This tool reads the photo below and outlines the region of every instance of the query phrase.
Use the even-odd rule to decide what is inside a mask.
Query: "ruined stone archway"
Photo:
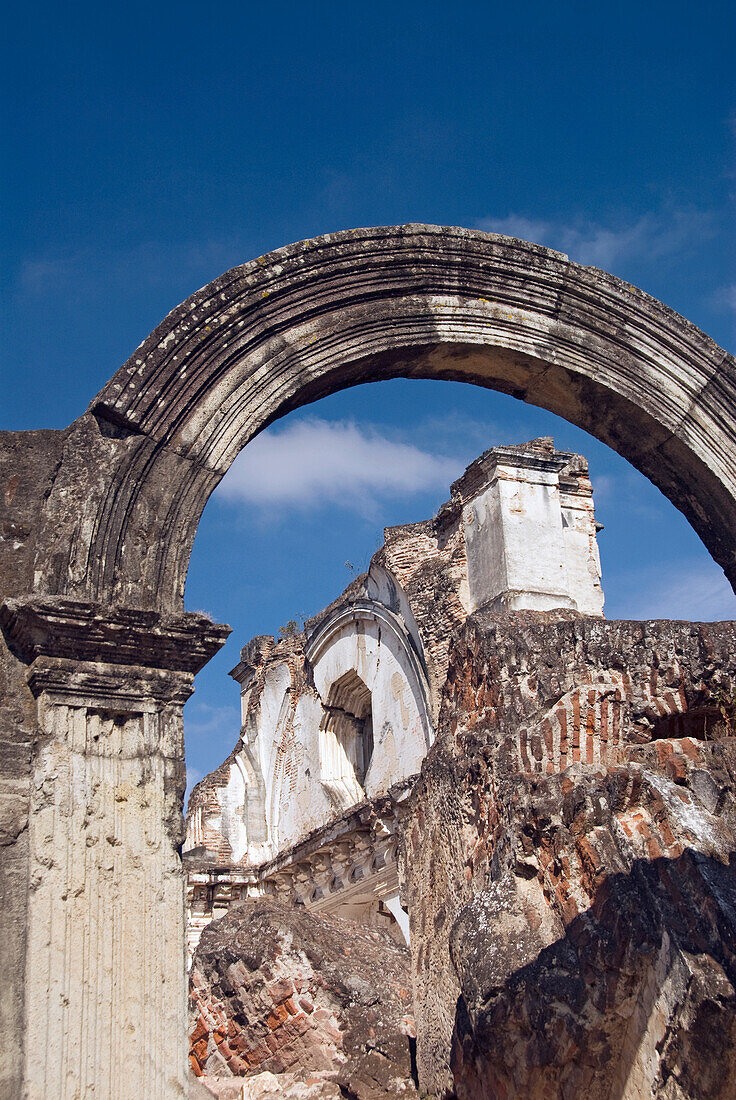
[[[99,394],[77,426],[98,461],[88,474],[71,460],[57,476],[46,510],[48,524],[40,540],[36,566],[42,591],[175,611],[182,607],[186,568],[198,521],[208,496],[242,447],[269,423],[294,408],[354,384],[402,376],[462,380],[501,390],[561,415],[610,445],[653,481],[687,517],[733,583],[736,578],[736,462],[733,413],[736,406],[734,359],[688,322],[642,292],[597,269],[577,265],[550,249],[480,232],[427,226],[347,231],[286,247],[226,273],[171,312]],[[73,530],[59,522],[71,491],[80,499],[82,486],[87,497]]]
[[[0,439],[0,469],[6,509],[0,549],[4,646],[0,647],[0,737],[7,743],[3,798],[4,890],[16,900],[0,944],[6,986],[0,998],[0,1020],[7,1043],[26,1055],[0,1070],[0,1092],[11,1097],[99,1095],[168,1098],[185,1094],[183,901],[178,856],[183,769],[181,710],[195,673],[225,639],[226,629],[181,612],[187,564],[199,517],[211,491],[247,440],[285,412],[352,384],[401,376],[462,380],[502,390],[561,415],[605,441],[647,475],[683,511],[732,582],[736,581],[736,378],[735,361],[693,326],[643,293],[602,272],[570,263],[562,254],[512,239],[459,229],[411,226],[349,231],[293,245],[226,273],[173,311],[93,401],[88,412],[63,432],[5,433]]]

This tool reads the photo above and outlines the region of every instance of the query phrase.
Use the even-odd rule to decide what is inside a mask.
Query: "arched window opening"
[[[335,804],[341,808],[350,806],[365,798],[364,785],[373,754],[373,725],[371,692],[355,670],[350,670],[333,683],[330,690],[320,731],[321,781]]]

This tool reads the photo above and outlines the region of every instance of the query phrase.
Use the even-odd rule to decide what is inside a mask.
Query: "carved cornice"
[[[89,662],[41,656],[34,660],[28,672],[28,683],[36,698],[45,692],[53,697],[53,702],[98,707],[124,712],[153,711],[168,703],[184,704],[193,691],[193,677],[191,673],[150,668],[139,666]]]
[[[387,793],[367,800],[344,812],[338,817],[315,829],[304,838],[256,868],[259,880],[263,881],[278,873],[290,872],[290,868],[310,859],[327,847],[332,847],[353,837],[367,833],[374,837],[391,831],[403,811],[404,806],[417,780],[417,776],[413,775],[394,784]]]
[[[305,838],[268,861],[256,866],[208,866],[202,859],[185,855],[190,932],[241,898],[271,894],[293,904],[303,905],[316,911],[339,912],[343,905],[363,904],[396,896],[400,890],[397,852],[398,830],[417,777],[413,776],[394,784],[387,793],[362,803],[315,830]]]
[[[0,606],[0,624],[14,652],[29,664],[41,657],[59,658],[70,661],[140,666],[146,668],[194,674],[221,648],[230,633],[230,627],[215,623],[203,615],[189,613],[173,614],[85,602],[62,597],[40,597],[26,600],[7,599]]]
[[[587,478],[571,477],[560,475],[559,481],[559,485],[561,492],[568,496],[578,496],[588,499],[592,498],[593,494],[592,484]]]
[[[494,448],[486,452],[470,464],[462,476],[452,484],[450,506],[468,503],[500,477],[508,477],[507,473],[499,471],[511,468],[535,472],[540,475],[546,475],[551,481],[555,481],[573,457],[570,453],[557,451],[552,449],[544,450],[530,444],[525,447],[504,446]]]

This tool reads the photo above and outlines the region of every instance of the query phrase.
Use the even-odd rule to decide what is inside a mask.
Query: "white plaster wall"
[[[335,812],[329,796],[320,783],[319,728],[323,715],[319,701],[313,695],[303,695],[298,701],[293,718],[293,723],[283,757],[283,765],[273,777],[276,782],[268,785],[272,790],[268,811],[272,844],[282,849],[332,818]]]
[[[223,831],[227,837],[231,848],[233,861],[238,862],[244,858],[247,853],[248,838],[245,817],[245,802],[246,784],[242,766],[237,759],[231,766],[227,785],[219,791],[222,812],[221,816]]]
[[[243,744],[225,783],[216,793],[220,812],[208,815],[207,826],[220,828],[228,840],[235,861],[262,862],[337,816],[350,804],[386,791],[395,782],[418,772],[432,735],[427,707],[428,689],[421,670],[419,633],[404,593],[387,571],[378,566],[370,577],[368,606],[348,612],[349,618],[326,628],[311,659],[315,690],[300,688],[301,696],[293,698],[290,667],[284,660],[268,667],[258,696],[251,687],[242,694]],[[320,745],[325,716],[324,706],[334,683],[353,669],[370,690],[374,749],[362,789],[358,781],[342,798],[326,784]],[[251,835],[257,795],[261,800],[266,839],[255,841]]]
[[[464,508],[464,519],[471,604],[475,609],[508,592],[507,606],[540,609],[570,605],[557,472],[499,467],[493,483]],[[522,603],[514,597],[523,593]]]
[[[471,610],[475,610],[507,590],[509,586],[506,566],[501,495],[494,484],[489,487],[474,500],[466,505],[463,514],[463,522],[468,568],[469,601]]]
[[[574,600],[577,610],[585,614],[600,616],[603,612],[604,598],[601,581],[601,567],[595,525],[592,497],[561,494],[567,578],[570,594]]]
[[[277,736],[279,722],[291,683],[290,671],[286,661],[269,667],[266,673],[264,685],[255,712],[257,731],[257,756],[263,777],[267,777],[271,774],[279,742]],[[266,787],[268,793],[271,784],[267,782]]]
[[[374,746],[372,760],[365,779],[366,794],[371,797],[385,791],[393,783],[417,772],[428,747],[430,732],[425,716],[426,694],[419,682],[410,657],[403,645],[381,620],[363,618],[345,624],[323,645],[314,661],[314,683],[323,701],[327,700],[332,685],[351,669],[355,670],[371,692]]]

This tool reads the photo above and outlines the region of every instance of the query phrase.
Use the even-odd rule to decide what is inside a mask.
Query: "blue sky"
[[[71,420],[173,305],[229,267],[294,240],[353,226],[420,221],[484,228],[546,243],[622,276],[679,310],[731,351],[736,345],[736,66],[736,11],[732,3],[624,2],[618,4],[336,3],[227,4],[17,5],[5,15],[2,84],[0,426],[7,428],[62,427]],[[444,497],[451,478],[485,446],[545,434],[588,455],[596,483],[608,615],[736,616],[736,601],[685,520],[649,483],[603,446],[558,419],[505,397],[456,384],[398,381],[350,390],[289,416],[247,450],[205,511],[192,559],[186,604],[232,624],[234,637],[201,676],[185,715],[189,759],[193,776],[218,763],[237,735],[237,688],[226,676],[241,643],[325,604],[368,560],[386,524],[426,517]],[[289,448],[312,456],[295,471]]]

